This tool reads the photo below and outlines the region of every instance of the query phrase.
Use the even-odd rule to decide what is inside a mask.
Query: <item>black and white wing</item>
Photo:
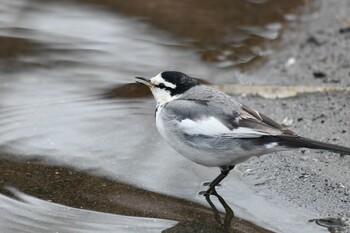
[[[298,135],[294,132],[284,127],[265,115],[245,105],[241,105],[241,109],[243,110],[240,115],[240,125],[243,126],[254,128],[262,128],[262,130],[269,130],[266,128],[277,130],[281,133],[277,134],[278,135],[291,136],[296,136]]]
[[[208,104],[208,102],[203,100],[197,100],[180,99],[169,102],[166,107],[168,113],[168,117],[176,118],[178,129],[189,135],[199,135],[211,137],[251,138],[258,138],[264,136],[277,136],[279,135],[292,136],[296,134],[289,130],[284,128],[280,125],[264,115],[244,105],[232,106],[228,106]]]

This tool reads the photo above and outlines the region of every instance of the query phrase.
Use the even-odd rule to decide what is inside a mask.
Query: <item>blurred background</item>
[[[159,231],[180,226],[184,227],[170,232],[222,232],[222,228],[215,220],[209,206],[197,193],[202,190],[201,184],[217,175],[219,169],[209,169],[193,164],[180,156],[160,138],[154,124],[154,110],[155,104],[148,91],[133,83],[133,76],[153,76],[164,70],[178,70],[213,84],[240,84],[281,82],[275,79],[271,81],[266,73],[253,72],[264,66],[275,52],[283,49],[288,41],[295,39],[284,32],[298,32],[303,24],[316,17],[319,4],[309,0],[195,0],[185,1],[163,0],[114,0],[0,0],[0,211],[2,218],[0,225],[7,232],[79,232],[117,232],[130,232]],[[245,196],[254,195],[253,191],[246,190],[241,197],[229,197],[233,209],[240,215],[258,225],[274,229],[270,220],[255,219],[250,210],[232,204]],[[236,218],[233,229],[243,232],[268,232],[250,223]],[[286,56],[282,66],[286,67],[295,64],[295,58]],[[232,179],[239,183],[241,177],[237,174]],[[243,190],[243,184],[235,184]]]

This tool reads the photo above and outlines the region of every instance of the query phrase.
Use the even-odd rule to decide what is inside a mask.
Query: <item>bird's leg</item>
[[[208,196],[213,192],[217,193],[216,192],[215,187],[225,178],[234,167],[235,166],[227,166],[229,167],[225,167],[221,168],[221,172],[220,175],[215,178],[210,184],[208,190],[203,194],[206,196]]]

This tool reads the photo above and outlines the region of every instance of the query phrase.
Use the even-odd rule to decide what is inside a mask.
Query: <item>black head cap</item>
[[[181,72],[175,71],[165,71],[161,73],[161,75],[164,80],[173,84],[176,85],[176,88],[174,89],[169,88],[170,92],[171,90],[171,95],[174,95],[181,94],[193,87],[199,84],[198,83],[196,80]]]

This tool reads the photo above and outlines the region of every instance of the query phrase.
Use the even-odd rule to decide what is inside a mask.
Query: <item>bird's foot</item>
[[[202,196],[206,195],[207,191],[201,191],[197,193],[199,194],[198,195]]]

